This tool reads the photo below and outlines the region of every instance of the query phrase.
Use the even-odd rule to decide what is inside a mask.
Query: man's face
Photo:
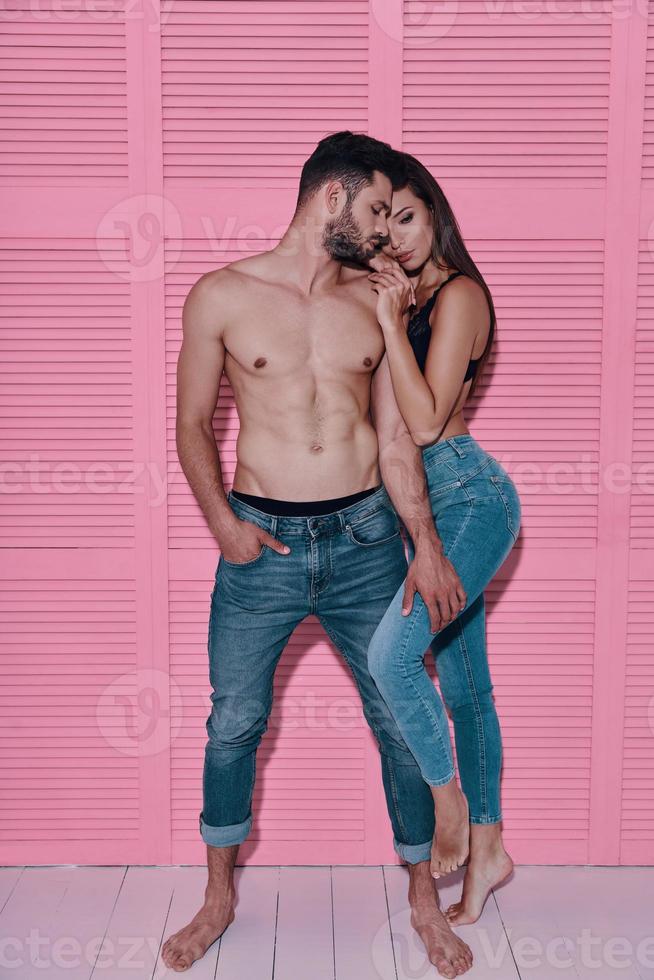
[[[375,255],[388,240],[387,216],[390,211],[392,188],[389,178],[379,172],[375,172],[373,182],[361,189],[352,203],[346,200],[338,216],[326,222],[321,243],[330,256],[339,261],[355,261],[366,266],[369,259]]]

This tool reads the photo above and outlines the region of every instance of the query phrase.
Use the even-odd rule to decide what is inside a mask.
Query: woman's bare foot
[[[415,865],[409,865],[410,878],[409,899],[411,910],[411,924],[420,937],[425,947],[429,960],[443,977],[454,978],[468,971],[472,965],[473,956],[469,946],[453,933],[441,910],[435,883],[430,873],[429,863],[425,861]]]
[[[514,866],[512,860],[504,848],[502,843],[498,824],[485,825],[472,824],[470,857],[465,873],[461,900],[449,906],[446,913],[448,923],[459,925],[475,923],[480,917],[487,898],[492,888],[497,886],[511,874]]]
[[[221,901],[206,902],[189,924],[168,938],[162,948],[162,959],[166,966],[178,972],[189,969],[194,961],[201,958],[212,944],[218,939],[234,919],[234,892],[232,891]]]
[[[436,828],[431,854],[431,873],[436,879],[455,870],[465,862],[469,848],[469,811],[466,797],[459,787],[455,778],[443,786],[431,786],[435,804]]]

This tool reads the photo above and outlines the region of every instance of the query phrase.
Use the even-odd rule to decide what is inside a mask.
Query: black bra
[[[425,364],[431,335],[431,329],[429,318],[438,293],[443,286],[456,277],[465,274],[460,271],[455,271],[437,287],[428,301],[410,317],[407,334],[410,343],[421,371],[424,373]],[[463,381],[467,381],[474,376],[477,366],[483,355],[479,357],[470,359]]]

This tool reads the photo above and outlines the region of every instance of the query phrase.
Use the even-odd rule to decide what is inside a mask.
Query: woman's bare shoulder
[[[462,317],[472,320],[478,327],[488,322],[488,315],[489,311],[486,293],[480,283],[465,274],[461,274],[453,279],[439,290],[436,302],[431,312],[430,321],[433,327],[437,321],[448,319],[453,315],[458,319]]]

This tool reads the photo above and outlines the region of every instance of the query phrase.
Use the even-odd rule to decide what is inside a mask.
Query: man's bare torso
[[[224,318],[225,372],[232,387],[240,423],[234,490],[286,500],[317,500],[347,495],[379,484],[377,437],[369,416],[371,376],[384,354],[383,335],[375,314],[376,298],[364,271],[341,268],[340,280],[332,289],[305,296],[293,286],[279,281],[275,257],[267,253],[238,261],[221,271],[223,295],[228,294],[228,310]]]

